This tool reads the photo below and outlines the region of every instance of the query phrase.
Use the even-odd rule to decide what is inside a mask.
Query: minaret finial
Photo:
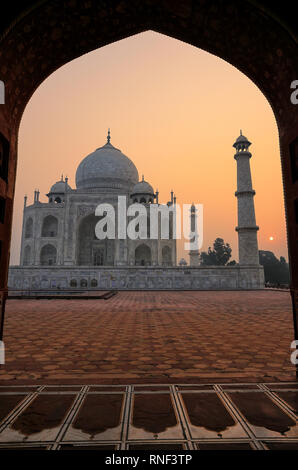
[[[108,128],[107,143],[110,144],[111,137],[110,134],[110,128]]]
[[[240,129],[240,134],[242,137],[242,129]]]
[[[61,181],[63,181],[63,173],[61,176]]]
[[[142,182],[144,182],[144,175],[142,175]]]

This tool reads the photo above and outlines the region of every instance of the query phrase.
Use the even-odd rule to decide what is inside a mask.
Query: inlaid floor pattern
[[[0,386],[0,449],[79,450],[83,449],[116,450],[269,450],[277,449],[282,450],[298,449],[298,428],[297,424],[298,404],[298,383],[282,383],[224,384],[185,385],[181,384],[103,385],[62,385]]]

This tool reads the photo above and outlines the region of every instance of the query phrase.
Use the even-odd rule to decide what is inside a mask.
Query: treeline
[[[288,286],[290,281],[289,266],[284,257],[277,258],[272,251],[259,250],[259,263],[264,266],[264,270],[265,282],[267,286]],[[235,260],[230,260],[232,254],[232,250],[229,243],[225,243],[223,239],[218,237],[214,242],[212,247],[208,248],[207,252],[201,252],[200,257],[200,266],[232,266],[237,264]]]
[[[265,281],[267,285],[277,286],[288,286],[290,281],[289,266],[284,257],[277,258],[273,252],[269,251],[259,250],[259,260],[260,264],[264,266],[264,271]]]

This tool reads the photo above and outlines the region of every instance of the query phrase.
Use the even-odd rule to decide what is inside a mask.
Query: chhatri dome
[[[240,135],[236,140],[236,141],[233,145],[234,149],[235,147],[237,151],[243,151],[248,150],[248,149],[251,144],[247,138],[242,134],[242,130],[240,130]]]
[[[63,174],[61,177],[61,180],[57,181],[54,185],[53,184],[49,192],[49,194],[62,194],[72,189],[68,183],[68,179],[67,178],[63,179]]]
[[[108,130],[107,143],[84,158],[78,167],[76,173],[76,185],[78,189],[117,187],[128,187],[137,183],[139,179],[138,172],[133,162],[118,149],[111,144],[110,130]]]
[[[138,182],[133,188],[132,191],[132,195],[139,194],[147,194],[154,195],[154,191],[152,187],[148,182],[144,180],[144,176],[142,176],[142,181]]]

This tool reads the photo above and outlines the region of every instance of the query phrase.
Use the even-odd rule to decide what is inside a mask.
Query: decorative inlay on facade
[[[95,213],[96,206],[91,205],[91,206],[84,205],[80,205],[79,207],[78,205],[77,212],[78,216],[84,216],[91,213]]]
[[[104,267],[54,267],[50,269],[46,267],[27,267],[11,267],[9,273],[9,289],[14,290],[25,291],[26,289],[31,291],[43,289],[48,290],[55,289],[73,291],[72,281],[76,281],[75,288],[89,290],[100,289],[137,290],[141,289],[150,290],[165,290],[169,289],[182,290],[226,290],[249,289],[262,289],[264,285],[264,274],[262,266],[242,267],[238,266],[224,267],[193,267],[188,270],[178,267],[158,269],[153,267],[144,268],[117,267],[108,269]],[[81,285],[82,280],[86,281],[86,285]],[[96,279],[97,285],[91,283]]]

